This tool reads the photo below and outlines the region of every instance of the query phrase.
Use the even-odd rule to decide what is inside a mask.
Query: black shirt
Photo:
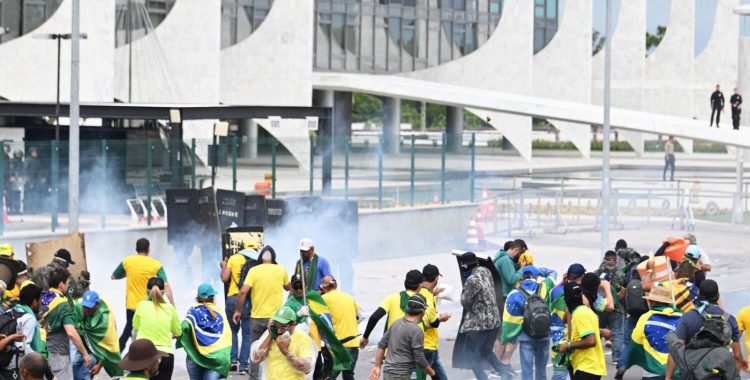
[[[733,94],[730,98],[730,102],[732,109],[737,110],[739,105],[741,105],[743,101],[742,98],[742,96],[738,94]]]
[[[710,99],[712,107],[717,108],[723,108],[724,106],[724,96],[722,92],[718,90],[717,90],[712,93],[712,94]]]

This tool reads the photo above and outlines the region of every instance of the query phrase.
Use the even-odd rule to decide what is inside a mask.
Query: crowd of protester
[[[50,264],[31,273],[14,255],[12,245],[0,245],[0,261],[17,271],[14,284],[2,284],[3,311],[0,315],[0,379],[91,379],[102,371],[113,377],[128,379],[172,379],[176,349],[186,351],[185,367],[191,380],[215,380],[232,374],[253,379],[354,379],[357,360],[379,322],[385,318],[385,333],[376,344],[374,365],[369,374],[370,380],[445,379],[449,377],[440,355],[438,329],[453,316],[439,310],[441,269],[432,264],[406,272],[402,289],[393,289],[370,315],[360,336],[359,322],[364,322],[362,309],[352,296],[340,290],[327,259],[318,255],[310,238],[299,241],[300,258],[291,274],[276,261],[276,252],[269,246],[246,249],[220,261],[225,300],[223,308],[215,303],[219,291],[206,282],[196,289],[193,303],[182,320],[175,309],[172,289],[161,263],[150,256],[150,241],[139,238],[134,254],[126,257],[112,272],[112,280],[126,279],[126,323],[119,336],[111,306],[92,287],[87,272],[73,279],[69,270],[74,263],[69,252],[60,248]],[[748,368],[740,346],[740,336],[750,325],[750,308],[743,309],[736,318],[724,311],[717,283],[709,277],[712,262],[693,237],[665,239],[652,256],[642,255],[621,240],[596,263],[572,263],[559,279],[556,271],[535,265],[534,257],[524,240],[508,241],[493,259],[483,260],[471,251],[458,256],[463,288],[460,300],[463,310],[452,360],[453,367],[470,369],[476,379],[547,379],[548,364],[552,364],[552,379],[597,379],[611,375],[620,380],[634,366],[642,367],[643,379],[735,379]],[[512,368],[511,359],[517,350],[520,357],[520,373]],[[615,372],[609,374],[605,351],[608,346]]]

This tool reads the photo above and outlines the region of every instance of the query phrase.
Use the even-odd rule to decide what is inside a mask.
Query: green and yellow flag
[[[223,378],[227,378],[230,369],[231,339],[231,330],[226,315],[215,304],[208,303],[204,304],[198,304],[190,308],[187,313],[186,318],[182,323],[182,334],[177,343],[177,348],[183,348],[192,361],[201,367],[218,372]]]
[[[54,288],[48,290],[43,292],[41,301],[42,309],[45,310],[42,319],[42,325],[46,327],[45,331],[49,330],[49,333],[55,333],[63,329],[63,325],[66,323],[75,325],[77,322],[73,301],[67,296],[60,291]]]
[[[656,375],[664,375],[666,367],[669,351],[666,341],[666,336],[670,331],[674,331],[682,315],[682,312],[671,307],[656,307],[640,317],[633,331],[628,360],[626,364],[627,368],[636,365],[641,367],[645,370]]]
[[[34,352],[39,353],[46,359],[48,359],[48,354],[47,347],[45,342],[42,338],[41,331],[39,324],[37,323],[34,331],[34,335],[30,344],[31,348]],[[36,314],[32,311],[30,307],[18,303],[15,307],[16,310],[21,311],[29,315],[36,320]]]
[[[523,280],[517,289],[510,292],[506,300],[501,329],[501,344],[513,343],[522,331],[524,316],[526,297],[534,294],[538,294],[541,299],[550,307],[549,296],[550,291],[554,288],[554,284],[551,279],[546,278],[539,282],[531,279]],[[521,292],[526,290],[527,296]]]
[[[317,329],[317,333],[324,339],[327,344],[328,349],[334,360],[333,371],[342,371],[351,369],[353,360],[351,356],[335,335],[330,312],[326,303],[319,293],[311,290],[307,292],[307,301],[311,319]],[[303,305],[303,299],[291,293],[285,305],[292,308],[295,312],[299,312]],[[315,329],[311,327],[311,335],[313,339],[319,341],[313,334]],[[299,317],[298,323],[304,322],[304,317]]]
[[[91,316],[85,317],[83,313],[83,309],[79,302],[76,305],[76,311],[79,317],[78,329],[88,349],[98,360],[102,365],[107,374],[111,377],[122,376],[123,372],[118,365],[121,358],[119,342],[114,316],[108,304],[103,300],[99,300],[98,307]]]

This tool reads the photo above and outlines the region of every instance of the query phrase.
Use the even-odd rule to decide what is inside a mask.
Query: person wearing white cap
[[[329,262],[324,258],[317,254],[312,240],[308,238],[303,238],[300,242],[300,254],[306,289],[318,290],[322,281],[330,282],[332,278],[332,272]],[[300,261],[298,261],[295,267],[295,274],[299,274],[301,270],[300,267]]]

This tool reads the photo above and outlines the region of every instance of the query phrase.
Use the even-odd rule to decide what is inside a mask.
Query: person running
[[[723,111],[724,105],[724,95],[720,90],[720,86],[718,83],[715,87],[715,91],[711,95],[710,99],[711,111],[711,122],[710,127],[714,126],[713,125],[714,119],[715,114],[716,126],[719,129],[720,116]]]
[[[570,333],[570,340],[563,340],[558,347],[559,352],[563,353],[571,351],[570,360],[570,375],[572,380],[597,380],[607,375],[606,365],[599,328],[598,318],[592,309],[584,304],[584,298],[582,286],[574,282],[569,282],[564,289],[565,304],[571,312]]]
[[[437,288],[439,277],[442,277],[438,267],[431,264],[426,264],[422,271],[423,280],[419,294],[425,298],[427,306],[425,313],[425,323],[427,328],[425,332],[424,347],[425,356],[428,362],[437,375],[432,379],[448,379],[447,374],[440,359],[438,348],[439,341],[438,332],[438,328],[441,323],[446,322],[452,317],[449,313],[438,313],[436,296],[442,291],[442,288]]]
[[[246,248],[221,261],[221,280],[226,284],[227,288],[225,303],[225,311],[226,315],[233,315],[236,305],[240,288],[244,280],[241,276],[244,268],[245,279],[247,275],[248,267],[256,262],[258,258],[258,252],[251,248]],[[246,372],[249,366],[250,334],[250,300],[246,298],[245,302],[241,306],[241,318],[239,324],[235,324],[231,318],[229,321],[231,332],[232,342],[230,371],[235,371]],[[241,346],[237,336],[241,329]],[[276,255],[272,248],[266,247],[270,249],[270,254]]]
[[[534,265],[526,265],[522,270],[522,281],[517,288],[510,292],[506,301],[501,330],[501,344],[505,346],[520,343],[521,357],[521,376],[525,379],[531,379],[542,380],[546,379],[546,368],[549,357],[550,343],[550,314],[546,306],[547,298],[553,284],[549,278],[540,278],[540,272]],[[526,321],[527,302],[533,302],[529,307],[534,307],[532,296],[540,301],[539,305],[544,309],[541,318],[546,317],[545,327],[540,325],[544,322],[540,319]],[[540,327],[539,331],[533,331],[540,336],[530,336],[527,332]],[[533,318],[540,314],[538,310],[530,309]],[[503,378],[511,379],[513,377],[508,373],[504,373]]]
[[[263,363],[262,379],[267,380],[279,379],[292,380],[302,380],[308,378],[308,374],[312,375],[317,355],[315,345],[310,337],[305,333],[297,328],[297,313],[292,309],[286,306],[278,309],[271,318],[266,331],[251,345],[251,359],[256,365]]]
[[[664,157],[665,162],[663,170],[663,181],[666,181],[666,175],[668,170],[670,170],[670,181],[674,181],[675,164],[676,160],[675,155],[675,143],[674,136],[670,135],[668,139],[664,145]]]
[[[67,269],[59,268],[50,273],[47,282],[50,286],[49,290],[43,292],[41,306],[45,311],[42,318],[41,324],[47,332],[46,337],[46,342],[49,354],[49,363],[54,376],[59,380],[73,380],[73,370],[70,353],[71,342],[82,355],[83,362],[86,367],[90,367],[90,357],[76,329],[77,319],[73,301],[68,294],[68,286],[70,275]]]
[[[466,348],[468,352],[463,356],[475,376],[479,380],[487,380],[488,377],[484,370],[485,362],[490,365],[493,370],[499,373],[507,373],[509,365],[503,366],[493,352],[493,345],[499,335],[501,324],[492,275],[489,269],[480,266],[476,255],[472,252],[468,252],[461,255],[462,271],[470,273],[465,282],[461,297],[461,303],[464,313],[459,329],[459,334],[465,334],[465,339],[468,343]]]
[[[153,277],[147,282],[148,298],[138,303],[132,320],[134,336],[139,339],[151,340],[158,350],[166,354],[161,360],[158,369],[158,373],[150,379],[167,380],[171,379],[174,367],[174,350],[172,342],[173,337],[180,337],[182,332],[180,322],[175,307],[164,299],[164,294],[166,285],[162,277]]]
[[[427,306],[424,297],[418,294],[410,296],[407,302],[405,316],[395,322],[386,332],[378,344],[375,360],[375,365],[369,376],[369,380],[378,380],[381,374],[381,367],[384,380],[406,380],[411,378],[411,374],[416,368],[420,368],[428,375],[434,377],[436,373],[429,364],[424,353],[424,331],[421,324]],[[387,349],[388,356],[384,357]]]
[[[76,380],[83,379],[89,380],[103,369],[111,377],[123,376],[123,373],[118,364],[121,359],[120,350],[114,315],[108,303],[101,299],[97,292],[89,290],[83,294],[80,303],[76,305],[80,321],[78,328],[91,358],[91,365],[87,368],[79,358],[80,352],[73,359],[74,372]]]
[[[668,358],[668,353],[666,338],[668,332],[674,331],[682,315],[682,311],[674,305],[671,292],[668,286],[657,286],[652,288],[650,292],[645,298],[651,310],[640,317],[633,331],[628,358],[625,368],[636,365],[644,369],[642,380],[664,380]]]
[[[262,262],[249,270],[238,295],[232,319],[235,324],[239,324],[242,316],[242,307],[250,291],[251,304],[250,321],[250,342],[257,341],[268,327],[269,320],[284,303],[283,296],[283,290],[292,290],[288,275],[283,266],[274,263],[274,255],[265,255],[261,258]],[[258,380],[258,365],[251,362],[249,366],[249,375],[251,380]]]
[[[158,351],[153,342],[147,339],[135,339],[131,344],[128,352],[119,364],[120,368],[128,372],[127,376],[119,378],[122,380],[141,380],[145,379],[156,378],[159,371],[160,363],[166,353]]]
[[[361,317],[360,307],[352,296],[342,291],[338,290],[338,282],[333,278],[329,281],[324,280],[321,284],[321,289],[323,292],[322,298],[328,306],[333,323],[334,331],[336,336],[346,349],[352,358],[352,362],[351,369],[342,371],[334,371],[332,375],[335,380],[341,372],[343,380],[355,380],[354,372],[359,352],[359,347],[360,339],[358,331],[358,322]]]
[[[147,286],[150,279],[154,277],[158,277],[162,279],[168,299],[174,306],[174,301],[171,289],[165,272],[161,263],[157,260],[149,257],[150,251],[150,242],[145,238],[141,238],[136,243],[136,254],[128,256],[120,263],[111,276],[112,280],[126,278],[126,325],[119,339],[120,351],[124,350],[131,335],[133,326],[132,322],[136,307],[146,296],[150,290]]]
[[[300,261],[298,261],[295,267],[295,274],[298,274],[304,270],[305,288],[306,289],[318,290],[322,281],[325,279],[330,280],[332,273],[329,262],[324,258],[317,255],[314,245],[311,239],[307,238],[303,238],[300,242],[300,254],[301,256],[302,268],[300,268]]]
[[[422,273],[418,270],[414,269],[407,272],[404,282],[404,290],[396,293],[391,294],[384,298],[380,305],[373,313],[368,320],[363,336],[360,342],[360,349],[364,349],[368,344],[370,335],[373,330],[381,318],[387,315],[386,326],[386,331],[396,321],[402,318],[405,314],[406,301],[413,295],[418,293],[423,279]]]
[[[737,364],[737,368],[743,370],[747,370],[747,364],[742,355],[740,344],[740,337],[739,328],[735,317],[725,312],[717,303],[720,296],[718,285],[714,280],[706,279],[699,287],[699,293],[698,302],[694,309],[684,314],[677,325],[675,334],[680,344],[689,347],[691,342],[707,323],[707,319],[716,317],[728,324],[730,336],[724,337],[725,341],[721,342],[721,345],[730,346],[732,353]],[[677,364],[671,354],[667,365],[666,374],[667,379],[671,379],[677,366]]]
[[[216,291],[210,284],[204,283],[198,286],[196,300],[197,304],[188,310],[186,317],[181,326],[182,332],[177,343],[177,348],[183,348],[186,353],[186,367],[190,380],[217,380],[221,378],[227,378],[230,369],[231,343],[231,329],[226,315],[214,302]]]

